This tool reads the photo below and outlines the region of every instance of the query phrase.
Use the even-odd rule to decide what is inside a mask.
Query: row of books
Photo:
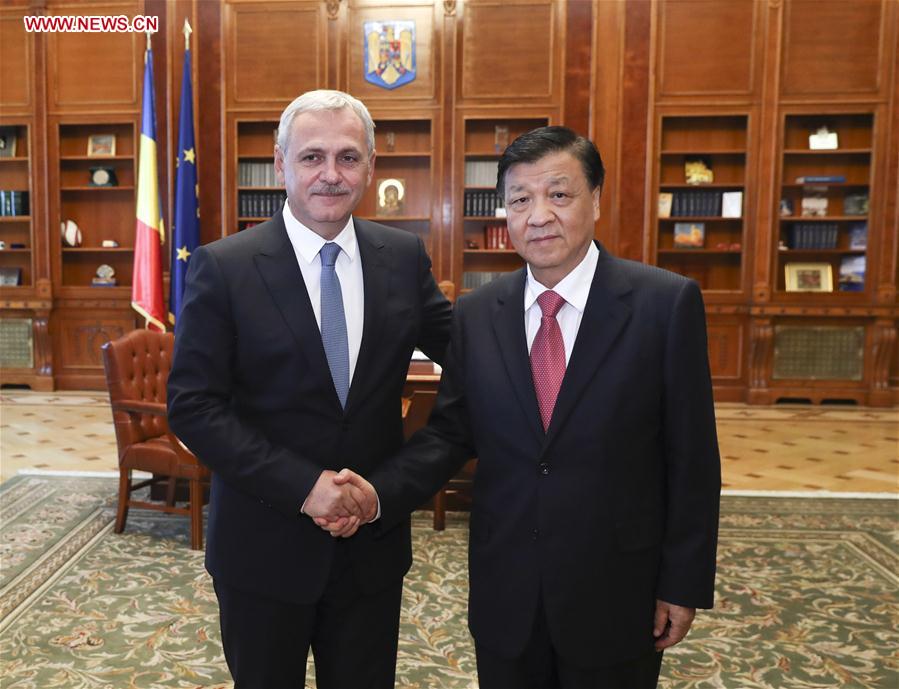
[[[29,199],[27,191],[0,190],[0,216],[8,217],[11,216],[27,216],[29,213]]]
[[[495,279],[505,274],[503,271],[467,271],[463,273],[463,289],[475,289],[491,282]]]
[[[504,206],[502,197],[496,192],[492,190],[473,190],[469,189],[464,191],[464,197],[463,212],[465,216],[474,216],[478,217],[493,216],[504,217]],[[497,213],[497,209],[503,209],[503,213]]]
[[[820,223],[798,222],[791,225],[788,231],[788,245],[790,249],[836,249],[839,233],[839,226],[835,223]]]
[[[792,249],[831,249],[836,248],[839,242],[839,227],[838,223],[798,222],[788,228],[788,247]],[[848,249],[853,251],[866,250],[867,246],[867,223],[855,223],[848,228]]]
[[[498,161],[465,161],[465,186],[472,186],[493,187],[497,184]]]
[[[286,198],[285,192],[240,192],[238,198],[238,215],[242,217],[269,217],[277,213]]]
[[[497,250],[512,249],[511,241],[507,227],[503,224],[491,224],[485,226],[484,232],[485,236],[485,249],[490,250]]]
[[[272,163],[254,162],[239,162],[238,167],[238,178],[237,182],[239,186],[255,186],[259,187],[272,186],[278,186],[275,175],[274,167]]]
[[[660,192],[658,203],[658,218],[681,217],[713,217],[736,218],[742,217],[742,211],[743,191],[720,192],[712,191],[687,191],[683,192]]]

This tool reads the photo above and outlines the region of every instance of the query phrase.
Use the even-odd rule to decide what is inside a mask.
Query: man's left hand
[[[675,645],[685,637],[691,626],[695,615],[695,608],[689,608],[673,604],[657,599],[655,613],[653,635],[656,639],[655,648],[660,651]]]

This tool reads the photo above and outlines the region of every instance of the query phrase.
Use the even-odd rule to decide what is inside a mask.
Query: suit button
[[[538,540],[539,534],[539,530],[535,528],[532,532],[532,540]]]
[[[538,464],[538,470],[540,474],[546,476],[550,474],[550,465],[545,462]]]

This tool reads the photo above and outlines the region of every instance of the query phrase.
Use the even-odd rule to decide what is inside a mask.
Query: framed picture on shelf
[[[403,214],[405,205],[404,199],[405,195],[405,180],[396,178],[377,179],[377,199],[376,216],[395,216]]]
[[[692,185],[708,184],[714,182],[714,174],[712,168],[711,162],[708,158],[700,157],[695,158],[690,158],[686,159],[684,164],[685,170],[685,183]]]
[[[15,127],[0,127],[0,158],[10,158],[15,157],[17,144],[17,135]]]
[[[0,267],[0,286],[19,286],[22,282],[22,269],[18,267]]]
[[[674,224],[674,235],[673,244],[675,248],[684,248],[688,249],[695,248],[701,248],[704,246],[705,234],[705,224],[700,222],[679,222]]]
[[[87,157],[110,157],[115,156],[116,148],[116,136],[113,134],[96,134],[88,136],[88,140]]]
[[[832,266],[828,263],[786,263],[785,268],[785,276],[786,292],[833,292]]]

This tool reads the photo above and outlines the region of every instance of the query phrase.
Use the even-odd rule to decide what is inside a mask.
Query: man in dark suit
[[[358,489],[331,480],[344,464],[367,475],[402,444],[401,393],[414,346],[441,362],[449,336],[451,308],[434,281],[425,249],[418,236],[350,216],[372,178],[375,155],[373,122],[363,103],[338,91],[314,91],[298,97],[282,114],[275,151],[275,170],[288,195],[282,211],[265,223],[197,249],[191,260],[168,386],[169,421],[173,430],[213,472],[206,561],[219,600],[224,651],[237,688],[303,688],[308,650],[312,647],[319,688],[393,687],[403,577],[412,562],[408,521],[376,540],[367,525],[352,540],[334,539],[314,524],[311,518],[328,512],[339,517],[335,535],[358,528]]]
[[[372,487],[380,501],[378,527],[385,536],[473,456],[480,458],[472,487],[469,626],[474,638],[481,689],[568,687],[596,688],[655,687],[663,650],[683,639],[698,608],[713,606],[720,472],[702,298],[697,283],[672,273],[616,258],[594,240],[604,170],[595,145],[564,127],[543,127],[521,136],[505,150],[499,164],[498,189],[505,197],[511,240],[528,265],[456,301],[451,342],[437,401],[428,426],[413,437],[401,453],[369,474],[370,485],[355,473],[339,477],[369,494],[361,503],[368,518],[378,510]]]

